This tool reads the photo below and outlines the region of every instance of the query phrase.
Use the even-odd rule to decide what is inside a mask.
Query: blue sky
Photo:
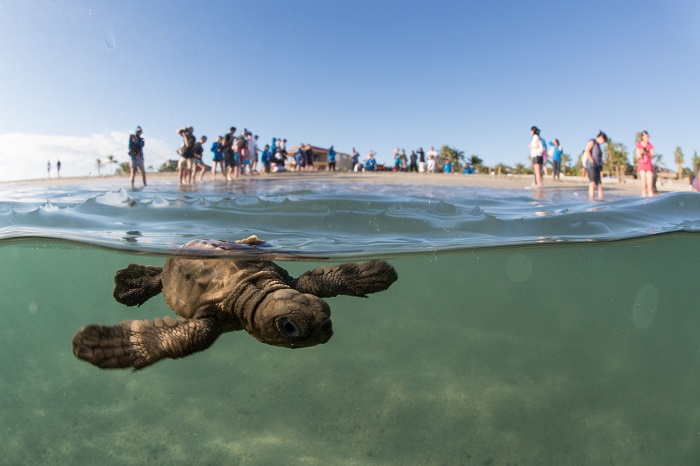
[[[146,164],[155,166],[173,157],[180,142],[175,130],[184,125],[194,126],[196,135],[217,136],[231,126],[253,130],[267,143],[273,136],[286,137],[292,145],[304,142],[348,152],[354,145],[362,154],[375,150],[379,160],[389,162],[394,147],[413,149],[446,144],[482,158],[487,164],[528,162],[529,127],[539,125],[546,140],[558,136],[568,153],[578,154],[600,128],[631,149],[636,131],[648,130],[657,149],[671,168],[676,145],[684,150],[687,165],[700,144],[698,133],[700,94],[700,1],[590,1],[586,2],[458,1],[145,1],[2,1],[0,7],[0,157],[12,161],[0,179],[46,177],[46,160],[62,158],[64,175],[96,175],[95,160],[111,154],[127,162],[126,136],[137,124],[144,127]]]

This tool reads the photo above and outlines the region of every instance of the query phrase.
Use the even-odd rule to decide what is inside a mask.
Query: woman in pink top
[[[653,196],[653,183],[654,171],[652,162],[654,155],[654,150],[653,146],[649,141],[649,135],[647,131],[643,131],[641,139],[636,145],[636,155],[638,166],[638,175],[642,183],[642,196]]]

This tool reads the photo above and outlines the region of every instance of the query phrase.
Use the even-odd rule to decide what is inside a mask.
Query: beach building
[[[328,171],[328,148],[323,148],[311,145],[314,156],[314,169],[320,171]],[[336,170],[346,169],[344,170],[352,170],[352,160],[351,155],[336,150]],[[288,149],[287,169],[295,168],[294,155],[299,147],[299,144]]]

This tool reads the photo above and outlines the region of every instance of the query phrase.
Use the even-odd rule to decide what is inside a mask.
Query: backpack
[[[129,140],[128,151],[129,156],[134,157],[136,157],[140,155],[140,151],[141,147],[139,143],[137,141],[139,140],[133,135],[131,135]]]

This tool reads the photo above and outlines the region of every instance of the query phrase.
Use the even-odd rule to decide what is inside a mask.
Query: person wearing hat
[[[601,179],[601,174],[603,163],[602,151],[599,144],[608,143],[608,137],[604,132],[600,131],[595,138],[589,140],[584,151],[584,154],[586,158],[586,168],[589,180],[589,199],[594,200],[595,187],[597,186],[598,190],[598,200],[603,200],[603,195]]]
[[[147,186],[145,168],[144,169],[143,147],[145,143],[144,139],[141,137],[142,131],[141,127],[137,126],[135,133],[130,136],[128,150],[131,161],[130,171],[131,185],[133,190],[135,187],[135,179],[136,173],[139,169],[142,175],[143,187]]]

